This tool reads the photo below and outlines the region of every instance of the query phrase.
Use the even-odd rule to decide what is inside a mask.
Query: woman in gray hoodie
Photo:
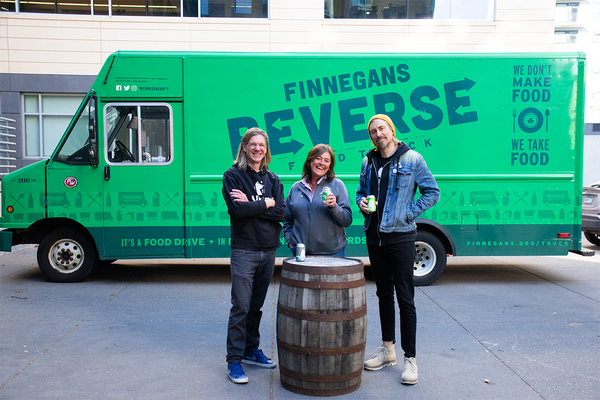
[[[334,173],[335,155],[331,147],[325,144],[317,144],[308,154],[303,167],[302,179],[294,184],[289,192],[286,203],[286,213],[283,227],[285,239],[293,254],[298,243],[303,243],[306,247],[306,255],[324,255],[345,257],[345,250],[347,243],[345,228],[352,223],[352,215],[349,203],[348,193],[342,181],[336,178]],[[329,193],[323,201],[322,193],[329,188]]]

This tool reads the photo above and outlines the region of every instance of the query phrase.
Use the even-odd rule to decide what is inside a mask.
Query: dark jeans
[[[227,355],[226,359],[228,363],[234,363],[242,360],[244,356],[259,346],[260,340],[259,327],[262,314],[261,309],[264,303],[274,269],[276,251],[253,251],[233,248],[231,254],[231,272],[232,278],[231,301],[232,305],[229,316],[227,340]]]
[[[395,317],[394,291],[395,289],[400,311],[400,324],[401,344],[405,357],[416,357],[416,327],[417,319],[414,301],[413,271],[415,251],[414,240],[390,245],[382,246],[367,245],[373,275],[376,283],[382,336],[382,340],[395,342]]]

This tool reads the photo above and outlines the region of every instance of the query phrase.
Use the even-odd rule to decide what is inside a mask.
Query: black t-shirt
[[[390,163],[394,157],[405,152],[409,147],[402,143],[398,147],[397,151],[390,157],[386,158],[381,157],[380,152],[374,152],[372,160],[377,179],[371,179],[370,188],[370,192],[374,194],[377,201],[377,211],[371,216],[371,220],[366,232],[367,245],[385,245],[394,244],[407,241],[414,241],[416,237],[416,231],[384,233],[379,231],[386,201],[387,192],[389,177],[389,169]]]

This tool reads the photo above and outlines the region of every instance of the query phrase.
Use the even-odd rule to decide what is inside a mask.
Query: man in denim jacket
[[[394,289],[398,300],[400,311],[401,346],[404,352],[404,369],[400,379],[403,384],[416,384],[418,380],[416,360],[416,310],[414,304],[413,270],[415,253],[416,225],[415,219],[439,200],[440,192],[436,182],[421,155],[396,139],[394,124],[388,116],[379,114],[371,118],[368,125],[369,136],[375,148],[368,152],[362,164],[356,201],[365,218],[364,227],[372,270],[376,283],[383,343],[373,358],[365,361],[364,366],[366,370],[379,370],[386,366],[396,365],[395,342],[395,320]],[[366,197],[370,195],[375,195],[377,210],[369,213]],[[421,194],[418,200],[414,202],[417,186]]]

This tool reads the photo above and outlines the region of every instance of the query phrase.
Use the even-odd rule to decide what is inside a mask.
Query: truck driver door
[[[180,257],[185,256],[184,235],[185,223],[184,212],[182,130],[182,108],[180,103],[149,102],[103,103],[104,128],[104,177],[103,190],[105,258],[141,258],[149,256]]]

